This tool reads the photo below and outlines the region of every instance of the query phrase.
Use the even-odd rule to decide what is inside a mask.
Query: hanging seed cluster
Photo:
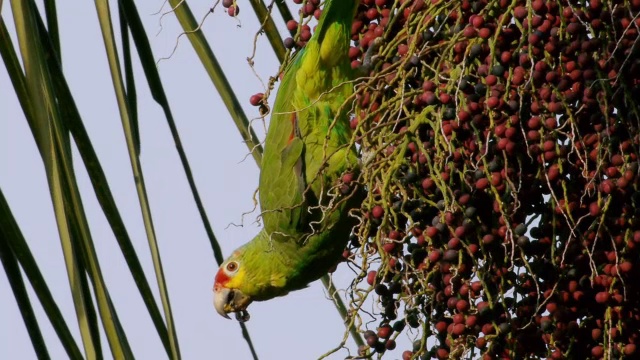
[[[358,274],[348,291],[369,351],[380,354],[396,349],[395,338],[407,332],[416,340],[412,349],[397,349],[391,357],[407,359],[456,358],[512,359],[537,358],[565,359],[640,358],[640,205],[638,153],[640,149],[640,1],[514,0],[439,1],[407,0],[362,0],[352,31],[353,46],[350,50],[353,68],[360,67],[370,46],[377,43],[373,64],[356,84],[352,127],[362,152],[363,168],[358,180],[369,192],[361,208],[362,221],[344,254]],[[306,20],[320,17],[320,2],[295,0],[304,23],[289,22],[289,30],[300,29],[297,36],[284,41],[289,48],[304,45],[313,32]],[[375,298],[375,309],[361,307],[367,297]]]

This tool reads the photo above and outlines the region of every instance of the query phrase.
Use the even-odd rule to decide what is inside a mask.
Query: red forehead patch
[[[217,273],[215,277],[214,286],[214,290],[216,290],[217,291],[220,286],[222,286],[228,282],[229,278],[225,273],[223,268],[220,268]]]

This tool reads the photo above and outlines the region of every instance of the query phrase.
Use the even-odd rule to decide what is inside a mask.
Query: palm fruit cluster
[[[511,359],[539,358],[562,359],[639,358],[640,325],[640,204],[638,155],[640,143],[640,0],[460,0],[362,0],[352,30],[351,66],[360,68],[367,50],[375,44],[373,63],[355,84],[352,126],[362,154],[363,168],[357,180],[369,191],[360,211],[361,221],[344,255],[357,271],[349,290],[353,308],[360,310],[362,330],[370,352],[406,359],[456,358]],[[296,37],[284,40],[289,48],[303,46],[312,33],[311,18],[320,16],[320,0],[294,0],[304,22],[289,21],[288,28],[301,30]],[[396,349],[395,338],[409,331],[416,340],[412,349]],[[369,296],[377,303],[373,314],[361,306]],[[374,315],[376,323],[366,322]]]

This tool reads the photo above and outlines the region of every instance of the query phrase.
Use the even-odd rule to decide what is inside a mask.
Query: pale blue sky
[[[136,70],[143,167],[183,357],[187,359],[247,359],[249,354],[236,322],[221,318],[212,307],[212,279],[217,268],[205,233],[191,196],[161,109],[151,98],[140,67],[134,62]],[[220,99],[186,38],[182,38],[174,57],[160,64],[160,73],[198,186],[216,234],[226,255],[259,231],[253,221],[257,213],[246,216],[244,228],[227,225],[241,222],[241,214],[253,208],[252,194],[257,185],[258,170],[251,157],[242,162],[247,150]],[[92,2],[67,2],[58,2],[64,71],[78,106],[152,287],[156,288],[152,266],[120,120],[94,7]],[[4,66],[0,67],[0,185],[62,310],[79,345],[80,340],[42,162],[7,76]],[[261,359],[297,359],[316,358],[339,343],[343,334],[342,322],[318,281],[309,288],[269,302],[252,304],[248,327]],[[131,279],[113,235],[96,200],[83,167],[76,162],[83,199],[105,279],[135,354],[139,359],[161,359],[166,357]],[[239,1],[241,5],[241,23],[225,14],[220,6],[205,22],[204,30],[222,65],[232,75],[229,79],[250,118],[257,116],[257,110],[248,104],[249,95],[264,89],[246,62],[258,24],[246,1]],[[35,355],[4,272],[0,270],[0,359],[33,359]],[[140,1],[138,6],[157,58],[171,53],[180,30],[171,14],[163,19],[164,29],[157,35],[161,1]],[[277,62],[264,37],[260,39],[256,60],[256,72],[266,80],[277,68]],[[50,353],[54,359],[67,358],[36,299],[32,297]],[[191,1],[192,10],[198,18],[205,14],[214,2]],[[13,32],[10,2],[4,1],[2,15]],[[340,272],[343,284],[350,274],[342,264]],[[113,21],[117,23],[117,3],[112,4]],[[398,358],[403,350],[397,349],[389,358]],[[331,358],[344,358],[347,353],[343,351]]]

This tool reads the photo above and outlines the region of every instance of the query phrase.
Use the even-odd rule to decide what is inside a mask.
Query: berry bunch
[[[373,66],[356,86],[355,112],[351,124],[363,153],[363,168],[357,180],[367,187],[368,195],[362,206],[362,221],[344,256],[363,269],[350,289],[360,300],[363,292],[377,294],[379,327],[365,333],[367,344],[378,354],[396,348],[395,338],[409,327],[420,336],[413,349],[403,349],[402,359],[455,358],[517,359],[530,358],[573,359],[636,358],[640,329],[640,237],[639,147],[640,141],[640,0],[461,0],[362,0],[352,31],[353,46],[349,52],[354,69],[360,66],[369,47],[380,41]],[[319,0],[296,1],[305,20],[321,15]],[[289,47],[300,46],[311,37],[312,28],[305,23],[297,37],[286,41]],[[287,28],[298,29],[298,22],[291,21]]]

